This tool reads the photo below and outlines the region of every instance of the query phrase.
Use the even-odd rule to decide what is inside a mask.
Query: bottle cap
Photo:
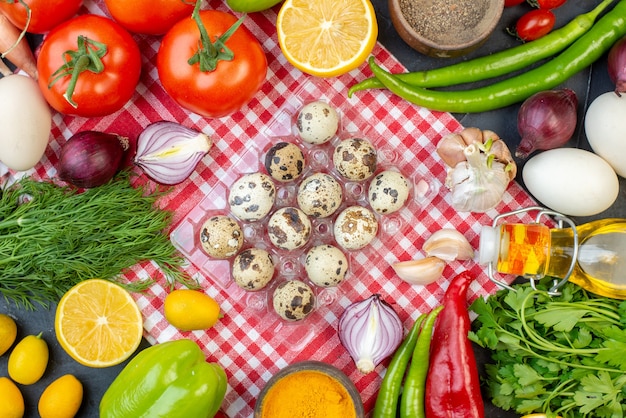
[[[480,264],[485,265],[492,263],[497,263],[499,248],[499,228],[496,228],[488,226],[482,226],[480,237],[478,253],[478,259]]]

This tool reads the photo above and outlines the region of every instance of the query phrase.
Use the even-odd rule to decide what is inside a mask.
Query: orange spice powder
[[[301,371],[286,376],[275,383],[268,391],[263,401],[261,418],[321,418],[331,417],[356,418],[355,406],[346,388],[338,381],[325,373],[314,371]]]

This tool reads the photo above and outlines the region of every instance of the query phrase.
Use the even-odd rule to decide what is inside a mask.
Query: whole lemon
[[[83,385],[73,374],[66,374],[56,379],[46,387],[41,396],[38,403],[38,410],[41,418],[73,418],[79,410],[83,397]]]
[[[25,405],[22,393],[12,380],[6,377],[0,377],[0,406],[0,418],[23,418],[25,411]]]
[[[218,320],[221,316],[220,307],[218,303],[208,295],[198,290],[186,289],[177,289],[167,295],[164,302],[164,315],[168,322],[175,327],[183,331],[198,330],[203,330],[212,327]]]
[[[25,337],[15,346],[10,355],[8,361],[8,372],[10,377],[16,382],[25,385],[35,384],[43,375],[47,367],[49,356],[49,350],[46,342],[40,335],[29,335]]]
[[[5,314],[0,314],[0,355],[3,355],[13,344],[17,336],[17,326],[14,320],[9,316]]]

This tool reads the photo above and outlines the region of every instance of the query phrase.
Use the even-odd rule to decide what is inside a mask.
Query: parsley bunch
[[[550,416],[560,415],[565,418],[594,417],[621,418],[626,416],[626,302],[597,296],[569,282],[562,287],[562,295],[553,298],[546,293],[549,286],[545,281],[537,284],[535,289],[528,283],[514,285],[515,291],[502,290],[486,299],[477,298],[469,308],[478,315],[469,338],[480,346],[491,350],[493,363],[486,365],[486,379],[487,389],[494,405],[523,414],[542,411]]]

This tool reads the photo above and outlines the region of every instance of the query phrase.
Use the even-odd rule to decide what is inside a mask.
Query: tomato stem
[[[107,44],[92,40],[82,35],[77,38],[77,50],[69,50],[64,52],[64,64],[51,75],[48,88],[50,88],[59,80],[64,77],[71,76],[67,89],[63,96],[74,108],[78,107],[72,97],[75,90],[78,78],[84,71],[90,71],[96,74],[101,73],[104,69],[104,65],[101,59],[107,54]]]
[[[224,44],[240,26],[245,18],[245,14],[239,19],[224,33],[213,42],[211,40],[202,21],[200,14],[200,10],[201,0],[197,0],[193,11],[192,16],[197,25],[200,35],[199,49],[196,52],[188,61],[189,65],[199,64],[201,72],[207,72],[214,71],[217,65],[220,60],[230,61],[234,59],[234,52]]]

